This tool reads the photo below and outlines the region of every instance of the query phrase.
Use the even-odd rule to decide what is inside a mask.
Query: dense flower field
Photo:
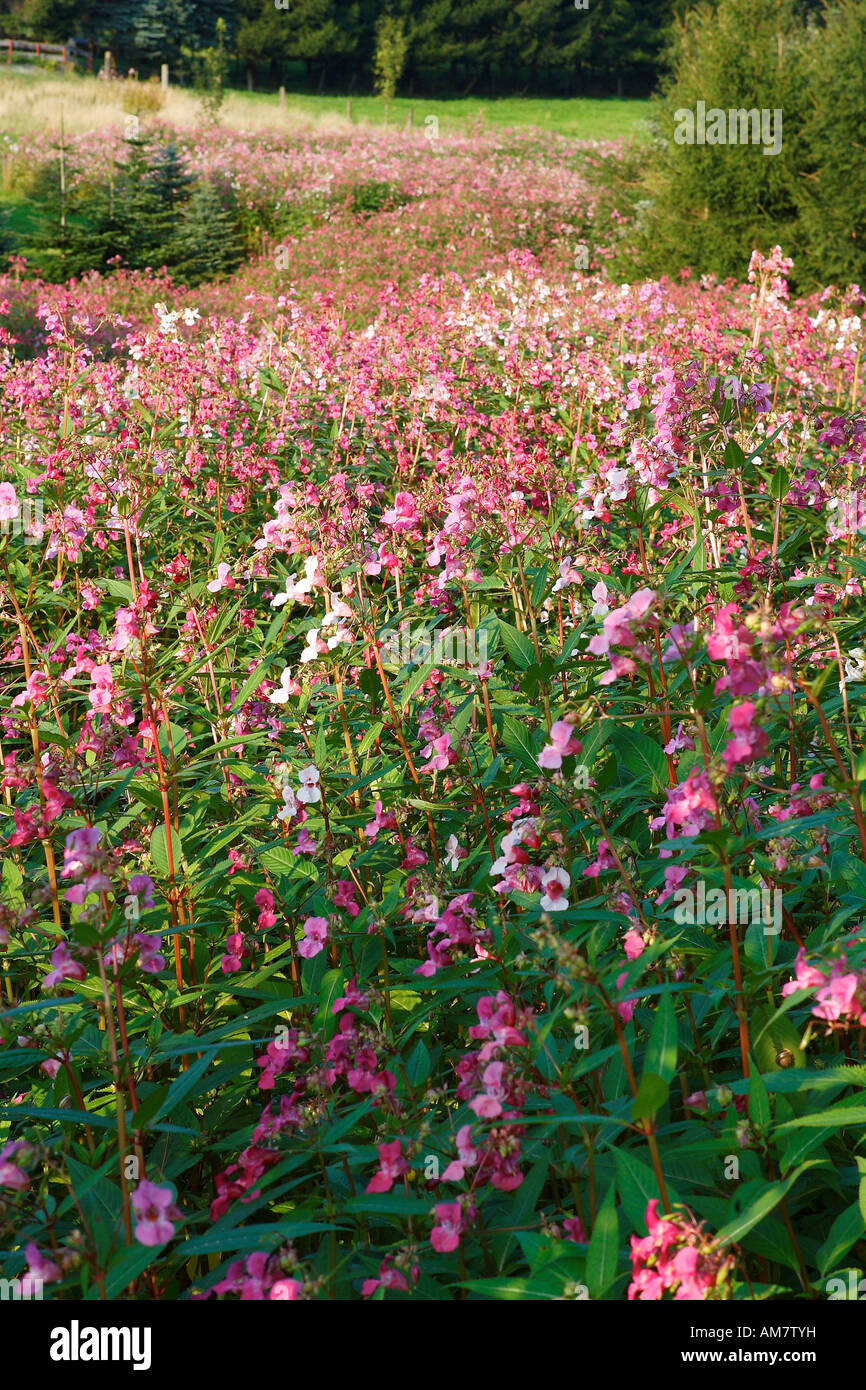
[[[340,214],[298,242],[310,272],[279,291],[259,266],[235,283],[193,294],[156,278],[140,286],[140,311],[117,315],[129,278],[50,289],[9,273],[2,369],[2,905],[0,909],[0,1242],[5,1276],[42,1279],[48,1298],[744,1299],[851,1297],[866,1257],[866,932],[865,739],[866,420],[860,412],[860,290],[789,302],[783,254],[755,255],[742,284],[615,284],[573,267],[562,184],[553,238],[533,249],[508,211],[495,224],[487,262],[426,276],[402,206],[364,220]],[[401,285],[374,279],[367,300],[334,258],[388,245],[405,260]],[[20,305],[39,302],[38,333],[19,335]],[[323,279],[351,287],[353,318]]]

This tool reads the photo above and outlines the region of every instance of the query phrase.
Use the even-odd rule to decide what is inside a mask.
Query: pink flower
[[[264,888],[257,891],[254,900],[260,911],[256,923],[261,931],[268,930],[276,924],[277,918],[274,908],[274,898],[270,890]]]
[[[102,833],[99,827],[85,827],[71,832],[66,836],[62,878],[70,877],[93,872],[102,862],[98,848]]]
[[[301,1299],[303,1291],[303,1285],[297,1280],[286,1278],[280,1278],[272,1284],[269,1295],[270,1301],[295,1301]]]
[[[62,813],[73,805],[73,798],[54,783],[46,779],[43,783],[43,794],[45,802],[44,820],[47,825],[57,819]]]
[[[506,1089],[503,1081],[505,1069],[505,1064],[499,1060],[487,1064],[482,1077],[484,1092],[474,1097],[469,1103],[469,1108],[481,1118],[492,1119],[502,1114],[503,1108],[502,1102],[506,1097]]]
[[[346,911],[349,916],[353,918],[358,916],[361,909],[355,900],[356,886],[351,880],[341,879],[335,884],[332,899],[335,906]]]
[[[433,1249],[439,1253],[448,1253],[456,1249],[466,1228],[463,1209],[459,1203],[440,1203],[435,1206],[436,1223],[431,1231],[431,1242]]]
[[[805,951],[802,947],[798,952],[795,962],[795,978],[787,983],[782,987],[781,994],[785,997],[799,990],[825,986],[829,980],[827,974],[818,968],[807,964]]]
[[[5,481],[0,484],[0,522],[14,521],[19,516],[20,504],[15,489],[11,483]]]
[[[85,966],[71,956],[69,944],[61,941],[54,949],[51,956],[52,969],[46,976],[42,983],[42,988],[47,989],[59,984],[68,979],[73,980],[84,980],[87,974]]]
[[[380,1162],[379,1169],[366,1187],[366,1193],[384,1193],[390,1191],[396,1179],[404,1173],[409,1171],[409,1163],[402,1157],[401,1142],[399,1138],[392,1142],[380,1145],[378,1150]]]
[[[217,579],[210,581],[207,585],[208,592],[217,593],[224,589],[234,589],[236,586],[235,580],[231,577],[231,566],[226,563],[219,563],[217,569]]]
[[[381,1287],[387,1289],[394,1289],[401,1292],[408,1292],[410,1288],[409,1280],[401,1270],[394,1268],[391,1262],[393,1257],[387,1255],[380,1265],[379,1277],[365,1280],[362,1285],[361,1291],[362,1297],[369,1298]],[[410,1272],[413,1282],[417,1282],[421,1272],[417,1266],[413,1266]]]
[[[603,839],[599,843],[596,861],[583,870],[583,876],[592,878],[596,878],[602,873],[616,866],[607,841]]]
[[[132,640],[140,635],[138,616],[133,609],[121,608],[115,612],[115,631],[108,650],[122,652],[128,648]]]
[[[133,938],[139,949],[139,967],[144,973],[155,974],[165,969],[165,957],[160,953],[161,939],[158,935],[142,933],[136,933]]]
[[[333,1003],[331,1012],[335,1015],[350,1007],[365,1009],[369,1006],[371,997],[359,991],[357,987],[357,976],[353,976],[345,987],[345,993]]]
[[[567,756],[578,753],[582,750],[583,744],[574,737],[574,730],[572,725],[562,720],[553,722],[550,732],[550,743],[544,747],[538,757],[538,765],[543,768],[555,770],[561,768],[563,759]]]
[[[440,770],[444,770],[458,760],[457,754],[452,747],[452,736],[450,732],[445,732],[431,741],[423,751],[423,755],[429,759],[418,770],[427,773]]]
[[[769,748],[769,740],[766,732],[755,726],[756,707],[753,703],[746,701],[732,708],[729,717],[729,725],[735,737],[724,749],[723,757],[727,770],[731,771],[735,765],[749,763]]]
[[[623,1001],[617,1004],[617,1011],[621,1019],[625,1022],[629,1022],[633,1016],[637,1003],[637,999]],[[628,979],[628,972],[623,972],[616,978],[616,984],[618,989],[622,989]]]
[[[464,1125],[458,1130],[457,1141],[458,1159],[451,1162],[446,1168],[442,1175],[443,1181],[459,1181],[463,1179],[467,1168],[473,1167],[478,1161],[478,1152],[473,1146],[471,1140],[471,1125]]]
[[[6,1187],[15,1190],[25,1190],[28,1184],[28,1175],[18,1163],[12,1161],[16,1155],[25,1156],[31,1151],[30,1145],[24,1140],[9,1142],[0,1149],[0,1187]]]
[[[141,1180],[132,1196],[132,1204],[138,1220],[134,1230],[135,1238],[142,1244],[148,1246],[160,1245],[170,1240],[175,1233],[173,1222],[181,1219],[181,1214],[175,1205],[173,1195],[169,1188],[159,1186],[147,1180]]]
[[[113,682],[112,671],[110,665],[99,665],[92,668],[91,675],[91,688],[89,692],[90,703],[96,710],[109,710],[117,694]]]
[[[397,531],[412,530],[418,523],[420,519],[415,500],[411,493],[400,491],[395,496],[393,507],[382,514],[382,523]]]
[[[318,955],[324,948],[328,935],[328,918],[313,916],[306,919],[303,925],[305,936],[298,944],[298,952],[304,959],[310,959]]]
[[[627,960],[632,961],[638,958],[643,952],[645,948],[645,943],[643,937],[639,931],[635,929],[630,929],[626,934],[624,938],[624,947]]]
[[[48,676],[40,671],[33,671],[26,683],[25,689],[12,699],[11,708],[18,708],[29,702],[38,708],[48,699]]]
[[[835,963],[830,981],[823,984],[816,993],[816,1007],[812,1010],[815,1017],[832,1023],[847,1017],[858,1019],[863,1015],[863,1009],[857,997],[862,982],[855,973],[845,973],[845,962]]]
[[[33,1242],[29,1242],[24,1249],[28,1263],[27,1277],[32,1280],[40,1280],[43,1284],[59,1281],[62,1277],[62,1272],[58,1265],[40,1252],[37,1245]]]
[[[250,953],[246,947],[242,933],[230,933],[226,940],[226,951],[221,960],[221,968],[224,974],[237,973],[242,969],[242,959]]]
[[[654,1198],[647,1206],[646,1217],[649,1235],[645,1238],[631,1237],[633,1271],[628,1293],[628,1300],[659,1301],[667,1294],[673,1294],[674,1301],[701,1301],[715,1297],[723,1297],[725,1280],[733,1265],[733,1256],[717,1245],[693,1219],[684,1214],[663,1218],[658,1217],[658,1203]]]
[[[582,1221],[580,1217],[572,1217],[563,1219],[563,1226],[565,1231],[566,1239],[575,1243],[584,1244],[588,1244],[588,1237]]]

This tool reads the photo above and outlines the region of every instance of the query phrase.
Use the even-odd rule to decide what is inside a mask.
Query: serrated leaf
[[[511,661],[521,670],[526,670],[536,660],[534,648],[528,637],[511,624],[499,618],[498,625],[503,645]]]

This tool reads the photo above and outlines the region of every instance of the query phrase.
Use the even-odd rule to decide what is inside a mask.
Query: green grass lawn
[[[389,117],[390,126],[403,127],[410,122],[423,128],[427,116],[436,116],[443,131],[468,131],[480,117],[489,126],[533,128],[581,139],[613,139],[639,135],[650,108],[650,101],[641,99],[604,99],[525,97],[509,97],[488,99],[470,98],[439,100],[423,97],[398,97],[391,103]],[[348,108],[347,97],[286,93],[286,109],[311,118],[328,113],[345,116]],[[373,96],[352,96],[351,101],[352,118],[355,122],[382,126],[384,120],[384,105],[381,99]],[[276,103],[278,98],[275,94],[236,92],[236,96],[252,103]]]

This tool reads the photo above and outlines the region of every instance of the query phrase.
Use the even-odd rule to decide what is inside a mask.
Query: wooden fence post
[[[161,86],[163,91],[169,91],[169,64],[161,64]]]

